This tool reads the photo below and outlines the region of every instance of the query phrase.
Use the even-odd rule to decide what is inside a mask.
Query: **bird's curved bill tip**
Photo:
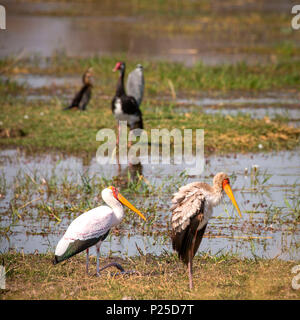
[[[234,206],[235,206],[239,214],[240,218],[242,218],[242,215],[238,205],[236,201],[231,188],[229,184],[229,183],[224,186],[224,190],[232,202]]]
[[[122,204],[126,206],[133,211],[139,215],[142,219],[146,221],[146,219],[144,215],[137,209],[124,197],[119,193],[117,197],[118,197],[118,199]]]

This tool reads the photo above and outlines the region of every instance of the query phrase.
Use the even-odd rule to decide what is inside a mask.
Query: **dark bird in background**
[[[90,100],[92,94],[92,90],[93,86],[92,81],[93,70],[94,69],[90,68],[83,74],[82,79],[83,85],[79,92],[76,94],[72,101],[70,105],[63,110],[66,110],[76,108],[83,111],[87,109],[86,108]]]
[[[213,187],[203,182],[194,182],[180,188],[178,192],[173,195],[171,211],[172,211],[171,226],[172,224],[172,243],[173,249],[177,251],[180,260],[181,260],[188,266],[189,282],[190,289],[193,289],[192,272],[192,261],[200,245],[208,222],[212,214],[213,207],[219,204],[225,191],[228,196],[236,208],[240,216],[242,216],[231,189],[228,174],[221,172],[216,174],[213,180]]]
[[[120,128],[119,121],[127,121],[127,124],[130,130],[139,129],[143,129],[143,125],[142,114],[139,108],[138,102],[136,100],[133,96],[128,96],[125,91],[124,86],[124,81],[125,69],[126,67],[124,62],[118,62],[113,70],[114,72],[118,70],[120,73],[119,80],[118,78],[116,93],[112,101],[112,111],[115,117],[118,122],[118,129],[117,144],[119,144]]]
[[[127,80],[126,87],[127,95],[129,96],[133,96],[137,102],[140,107],[143,97],[144,90],[145,84],[143,71],[143,67],[141,64],[137,64],[136,68],[131,72],[129,74]]]

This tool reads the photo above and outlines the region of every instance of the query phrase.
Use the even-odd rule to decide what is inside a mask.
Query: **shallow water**
[[[276,106],[268,105],[264,107],[258,107],[254,105],[240,106],[239,107],[230,104],[223,107],[217,107],[209,105],[205,107],[193,107],[185,107],[179,106],[173,109],[174,111],[183,114],[193,112],[201,112],[209,114],[217,114],[235,116],[240,115],[248,115],[254,119],[262,119],[266,117],[271,119],[275,119],[279,117],[283,117],[289,120],[288,124],[295,127],[299,127],[300,121],[300,108],[295,108],[293,104],[290,108],[289,105],[280,106]]]
[[[190,177],[186,182],[204,180],[211,184],[211,176],[217,172],[224,171],[232,175],[232,183],[235,196],[243,214],[243,219],[238,219],[235,211],[227,199],[214,209],[214,214],[208,225],[200,250],[214,254],[221,252],[230,252],[246,257],[259,256],[269,258],[276,257],[287,260],[300,258],[300,224],[295,222],[295,217],[287,207],[286,201],[292,204],[299,198],[300,190],[300,150],[290,152],[285,152],[266,154],[231,155],[222,157],[214,156],[206,158],[205,172],[200,176]],[[9,225],[12,221],[9,204],[12,199],[13,193],[9,186],[14,182],[19,170],[32,176],[40,176],[48,178],[56,176],[61,178],[65,176],[75,184],[80,180],[80,176],[84,171],[90,176],[94,176],[110,178],[119,174],[117,166],[100,166],[94,158],[88,163],[77,157],[63,157],[57,154],[36,156],[27,156],[23,153],[15,150],[5,150],[0,152],[1,170],[5,175],[7,187],[6,196],[0,199],[1,227]],[[32,215],[19,220],[11,228],[12,233],[7,238],[2,237],[0,241],[0,251],[6,251],[11,248],[27,253],[36,251],[40,252],[54,251],[56,244],[70,222],[69,216],[61,217],[63,221],[59,224],[45,216],[39,219],[36,218],[36,209],[32,209]],[[146,236],[134,231],[130,225],[124,224],[121,235],[112,235],[102,244],[102,255],[115,254],[125,256],[139,255],[136,245],[145,253],[161,254],[164,250],[171,251],[170,239],[166,236]],[[183,165],[145,165],[141,169],[140,173],[154,185],[160,185],[164,179],[170,175],[178,175],[187,167]],[[169,219],[171,194],[166,193],[159,197],[157,210],[162,220]],[[137,196],[133,203],[151,204],[154,200]],[[258,166],[258,176],[255,180],[253,166]],[[127,176],[127,168],[123,165],[121,175]],[[276,211],[279,221],[271,220]],[[245,175],[245,168],[249,170]],[[154,226],[152,232],[156,231]]]
[[[62,52],[69,56],[78,56],[87,57],[91,55],[100,55],[100,56],[112,54],[116,55],[122,52],[126,52],[128,56],[135,58],[150,58],[156,60],[169,60],[183,63],[190,66],[200,60],[209,65],[221,63],[233,63],[246,60],[250,63],[264,62],[268,62],[268,57],[259,57],[254,54],[221,54],[216,52],[212,55],[204,51],[204,53],[197,35],[193,36],[181,34],[176,34],[171,37],[163,33],[158,33],[154,35],[150,35],[147,30],[139,31],[131,28],[132,22],[124,21],[114,23],[113,18],[109,21],[104,21],[96,17],[65,17],[61,18],[51,17],[25,16],[13,16],[10,20],[10,32],[6,34],[2,35],[2,46],[0,52],[0,57],[4,57],[25,50],[25,55],[37,54],[41,56],[49,57],[55,52]],[[190,48],[191,51],[187,50],[180,48]]]
[[[37,89],[45,87],[46,88],[52,87],[67,86],[74,86],[79,85],[79,87],[82,83],[82,82],[79,76],[75,77],[68,76],[60,77],[44,75],[34,75],[28,74],[30,75],[24,75],[12,76],[11,75],[10,80],[17,82],[20,85],[24,85],[33,89]]]
[[[280,117],[286,118],[289,120],[288,125],[295,127],[300,127],[300,110],[299,97],[295,96],[278,94],[266,91],[265,96],[251,97],[223,98],[222,97],[216,98],[211,98],[185,99],[181,98],[176,100],[176,106],[173,110],[176,112],[183,114],[193,112],[201,112],[209,114],[217,114],[235,116],[240,115],[248,115],[254,119],[262,119],[266,117],[273,119]]]
[[[232,63],[245,60],[249,63],[266,62],[270,59],[269,55],[260,54],[244,51],[245,47],[273,46],[275,41],[286,40],[286,33],[274,32],[271,26],[252,23],[247,30],[231,30],[227,25],[222,32],[217,28],[207,28],[207,19],[212,15],[216,21],[227,15],[243,15],[247,13],[260,14],[272,12],[289,14],[291,5],[285,1],[279,0],[271,5],[264,2],[258,4],[240,3],[232,7],[222,3],[215,3],[204,10],[208,14],[199,19],[194,17],[203,14],[203,7],[200,2],[191,12],[185,12],[182,17],[176,11],[173,15],[159,9],[136,4],[132,6],[123,1],[112,2],[106,1],[93,2],[88,5],[84,3],[38,2],[25,3],[11,0],[3,0],[3,4],[7,10],[8,32],[0,33],[0,57],[12,55],[22,50],[29,56],[33,54],[44,56],[50,56],[55,52],[63,52],[70,56],[79,56],[104,55],[126,53],[127,56],[154,59],[163,59],[181,62],[187,65],[191,65],[200,60],[207,64]],[[161,30],[155,25],[162,21],[172,29],[179,23],[187,28],[189,32],[177,28],[176,32]],[[193,31],[194,24],[202,26],[202,32]]]
[[[223,97],[209,97],[189,99],[185,98],[180,98],[176,99],[176,108],[173,110],[180,113],[199,112],[204,112],[210,114],[218,114],[235,116],[239,114],[248,114],[253,118],[260,119],[267,117],[273,119],[277,117],[285,117],[290,120],[289,125],[296,127],[300,127],[300,98],[297,93],[283,92],[278,93],[269,91],[264,93],[257,93],[257,96],[238,96],[233,98]],[[59,92],[59,96],[70,100],[73,96],[73,92],[66,92],[66,88],[81,87],[81,80],[80,76],[67,76],[59,77],[48,75],[38,75],[28,74],[9,77],[11,81],[15,81],[19,84],[31,89],[36,89],[47,88]],[[52,99],[52,95],[42,94],[35,94],[26,95],[26,100],[39,100],[44,101]],[[157,100],[169,103],[174,101],[168,97],[162,97]],[[108,98],[101,95],[101,99]],[[3,80],[8,80],[4,76]],[[206,95],[208,93],[201,93]]]
[[[229,99],[223,98],[206,98],[194,100],[192,99],[177,99],[177,103],[186,105],[205,106],[215,106],[232,105],[236,105],[236,106],[248,104],[257,105],[270,105],[274,104],[279,105],[290,105],[299,104],[299,98],[283,97],[279,95],[276,97],[260,97],[256,98],[242,97]]]

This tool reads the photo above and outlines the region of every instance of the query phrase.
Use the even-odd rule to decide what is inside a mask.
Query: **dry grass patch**
[[[187,274],[185,268],[177,259],[175,255],[155,257],[150,255],[123,260],[116,258],[127,270],[134,270],[138,273],[134,275],[114,275],[115,269],[104,270],[101,277],[95,277],[95,257],[91,260],[90,275],[85,274],[85,260],[84,255],[79,255],[57,266],[51,264],[52,254],[24,255],[17,253],[2,254],[7,271],[6,290],[1,290],[1,299],[121,299],[126,296],[135,299],[300,299],[300,290],[292,290],[291,283],[293,276],[290,269],[297,263],[278,260],[262,260],[240,259],[230,256],[224,256],[220,258],[209,256],[196,257],[194,261],[194,280],[195,287],[193,291],[189,291]],[[102,258],[100,262],[102,266],[111,260]]]

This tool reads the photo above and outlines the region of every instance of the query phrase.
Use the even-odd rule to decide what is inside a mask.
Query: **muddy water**
[[[201,246],[200,250],[213,253],[224,252],[236,253],[240,256],[249,257],[257,256],[271,258],[277,256],[281,259],[300,259],[300,225],[296,221],[295,216],[288,207],[287,202],[299,213],[299,207],[296,203],[300,194],[300,150],[292,152],[283,152],[265,155],[231,155],[224,157],[213,156],[206,159],[205,171],[201,176],[189,177],[187,182],[202,180],[211,183],[211,175],[219,171],[225,171],[232,174],[232,183],[235,195],[243,214],[243,219],[238,219],[236,214],[227,198],[214,211],[214,217],[211,219]],[[12,224],[12,215],[9,209],[9,204],[13,196],[12,187],[14,180],[19,172],[50,178],[54,176],[59,177],[66,177],[75,184],[80,181],[80,177],[85,171],[90,176],[104,177],[109,178],[119,174],[116,166],[100,166],[94,158],[87,165],[82,159],[75,157],[64,158],[59,155],[28,156],[15,150],[6,150],[0,152],[1,170],[6,178],[6,195],[0,199],[1,227],[11,225],[11,234],[1,238],[0,243],[1,252],[14,248],[18,251],[31,252],[38,250],[39,252],[54,251],[57,242],[70,222],[69,216],[61,216],[62,222],[58,224],[46,217],[37,220],[36,208],[32,208],[32,214]],[[146,253],[161,254],[164,250],[171,251],[170,239],[166,236],[144,236],[134,231],[128,225],[124,225],[124,234],[110,236],[102,245],[102,255],[113,254],[125,256],[137,255],[136,243]],[[140,172],[154,185],[158,186],[170,175],[177,175],[185,169],[185,165],[149,165],[144,164]],[[161,195],[158,201],[158,212],[162,219],[169,219],[169,211],[171,195],[167,193]],[[140,197],[136,197],[135,203],[150,203],[155,200]],[[127,176],[127,168],[123,166],[121,175]],[[258,173],[255,179],[253,165]]]

